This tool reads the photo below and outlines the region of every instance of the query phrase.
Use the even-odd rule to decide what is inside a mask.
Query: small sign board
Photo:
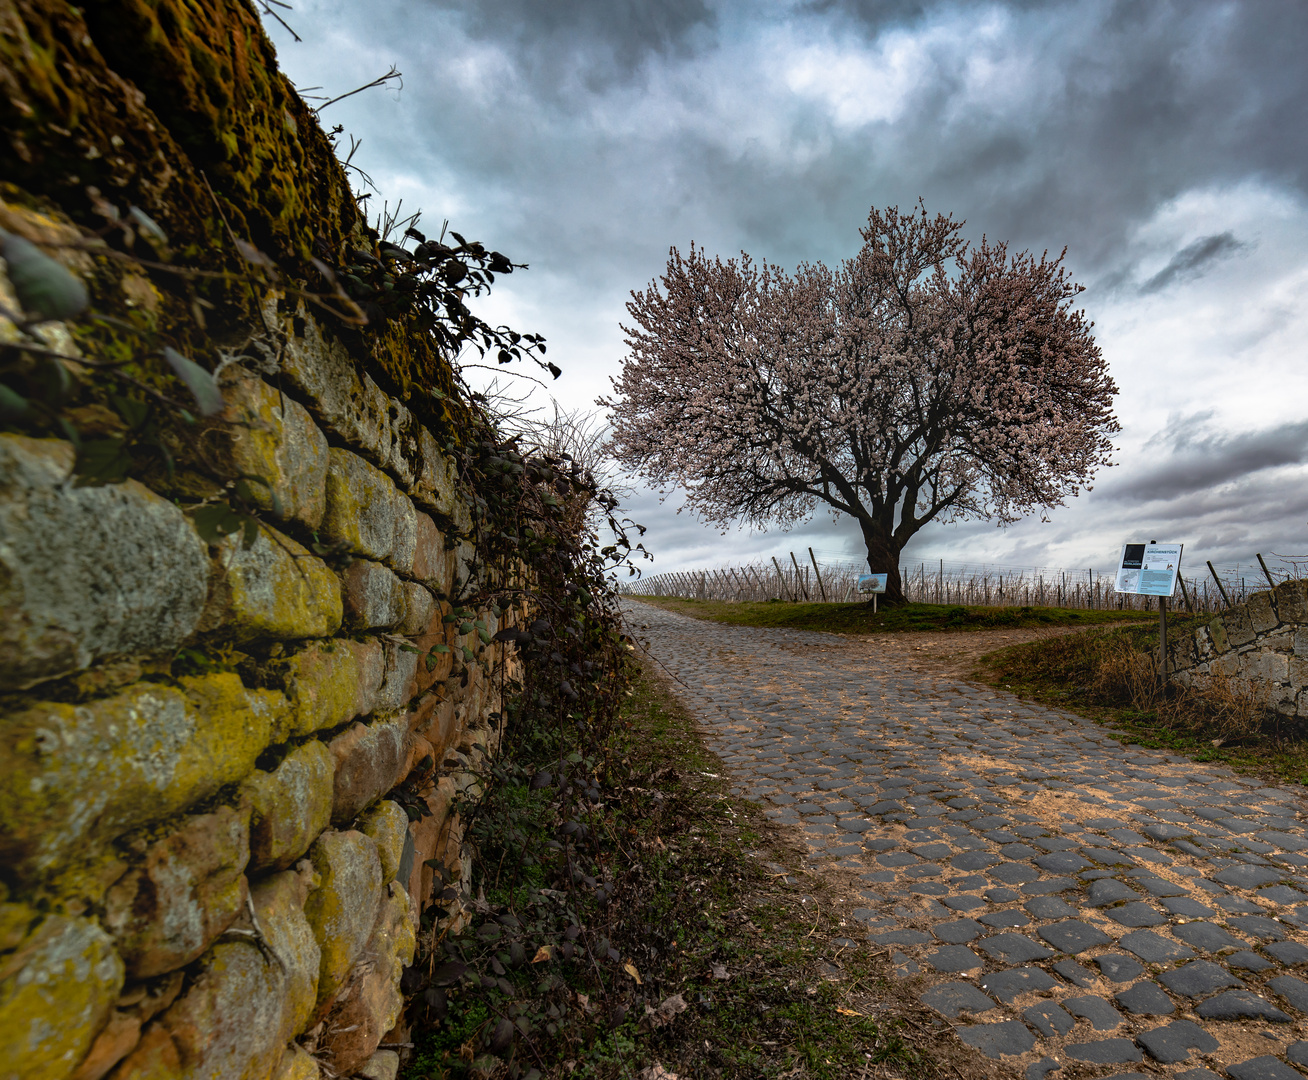
[[[860,574],[857,580],[857,591],[864,593],[884,594],[887,590],[888,573],[879,574]]]
[[[1175,590],[1180,569],[1183,543],[1153,543],[1128,543],[1124,545],[1116,575],[1115,590],[1120,593],[1166,597],[1170,597]]]

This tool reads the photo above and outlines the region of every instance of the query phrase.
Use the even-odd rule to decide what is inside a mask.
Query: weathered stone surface
[[[327,505],[320,532],[323,540],[344,545],[354,554],[373,560],[385,560],[392,552],[396,537],[397,518],[401,512],[401,503],[414,513],[408,499],[397,492],[392,481],[386,474],[357,455],[333,447],[329,452],[329,466],[327,476]]]
[[[390,629],[398,626],[405,620],[404,585],[390,569],[379,563],[360,559],[351,564],[341,575],[341,581],[345,623],[352,630]]]
[[[460,495],[457,477],[452,460],[439,446],[429,432],[423,429],[418,432],[418,461],[415,475],[408,489],[409,494],[423,508],[430,511],[460,532],[465,532],[471,527],[471,518],[466,500]]]
[[[371,935],[382,896],[381,867],[375,842],[360,832],[325,832],[311,848],[309,855],[320,883],[305,902],[305,913],[321,953],[317,999],[319,1007],[330,1001],[345,979]]]
[[[438,609],[435,598],[426,586],[414,581],[407,581],[403,583],[404,595],[404,618],[398,629],[400,633],[409,636],[416,636],[426,633],[434,615]]]
[[[400,1063],[398,1053],[391,1050],[378,1050],[366,1062],[357,1069],[358,1075],[366,1080],[396,1080]]]
[[[362,833],[373,838],[377,845],[382,871],[382,881],[389,882],[396,878],[409,826],[408,813],[397,803],[390,800],[382,800],[360,817],[358,828]]]
[[[272,1075],[272,1080],[319,1080],[321,1074],[317,1061],[297,1044],[293,1043],[286,1048],[280,1064]]]
[[[416,648],[391,641],[384,646],[386,671],[383,683],[379,688],[374,708],[379,712],[397,711],[406,707],[415,691],[415,677],[420,659],[420,655]]]
[[[394,533],[391,550],[384,560],[389,567],[404,576],[411,576],[415,559],[418,539],[418,512],[408,497],[398,491],[395,497],[394,520]]]
[[[1279,621],[1276,612],[1273,608],[1271,592],[1260,592],[1250,596],[1245,605],[1253,631],[1260,634],[1272,629],[1277,626]]]
[[[62,1080],[73,1073],[109,1016],[124,979],[123,967],[107,934],[86,919],[51,916],[40,922],[15,951],[0,959],[0,1068],[7,1080]]]
[[[376,706],[377,694],[386,676],[386,655],[380,643],[373,639],[361,642],[346,638],[312,644],[286,661],[283,676],[292,711],[290,735],[307,735],[319,730],[336,727],[358,716],[370,714]]]
[[[451,562],[443,534],[429,515],[419,512],[415,518],[415,549],[413,563],[407,575],[438,592],[448,594],[451,575]]]
[[[407,725],[403,717],[391,717],[368,725],[356,723],[331,741],[329,747],[336,761],[332,821],[339,826],[349,823],[366,807],[395,784],[406,755]]]
[[[143,861],[111,886],[105,899],[104,927],[111,933],[131,979],[145,979],[182,967],[201,955],[213,940],[235,920],[246,899],[246,883],[243,873],[249,857],[248,811],[222,806],[210,813],[192,817],[175,830],[147,846]]]
[[[167,1080],[182,1076],[204,1077],[208,1080],[244,1080],[248,1077],[266,1076],[280,1060],[284,1049],[281,1039],[285,984],[281,969],[248,940],[224,939],[210,949],[195,965],[185,994],[143,1030],[139,1043],[111,1074],[112,1080]]]
[[[282,520],[294,522],[310,530],[319,529],[326,507],[326,484],[328,465],[328,443],[303,406],[253,375],[247,375],[223,386],[229,406],[225,419],[231,422],[229,452],[232,470],[239,475],[262,477],[268,485],[250,481],[250,498],[262,510]]]
[[[251,889],[251,901],[268,944],[282,961],[286,969],[281,973],[282,1003],[280,1034],[283,1044],[307,1028],[317,1003],[317,990],[321,967],[321,950],[304,909],[307,899],[319,881],[318,874],[308,861],[295,870],[286,870],[259,881]]]
[[[175,650],[196,628],[204,609],[208,575],[207,550],[180,509],[135,482],[95,487],[67,485],[74,459],[74,449],[66,442],[0,434],[0,690],[19,690],[121,654]]]
[[[278,692],[245,689],[237,675],[228,673],[179,680],[182,688],[160,684],[139,684],[116,696],[87,704],[39,703],[8,717],[0,736],[0,856],[12,872],[27,877],[43,874],[134,828],[181,811],[250,773],[257,757],[284,725],[287,703]]]
[[[263,638],[290,639],[332,636],[341,626],[342,614],[340,584],[335,574],[320,560],[290,538],[264,524],[255,542],[247,549],[239,536],[227,537],[217,549],[208,605],[201,625],[204,630],[218,630],[241,641]]]
[[[326,746],[319,741],[312,741],[290,752],[273,772],[254,771],[242,785],[242,793],[250,809],[250,872],[287,868],[295,863],[330,822],[334,790],[335,760]]]
[[[142,1026],[173,1003],[183,987],[184,972],[176,971],[162,977],[128,988],[121,994],[111,1015],[73,1075],[71,1080],[100,1080],[138,1044]]]
[[[338,998],[338,1004],[332,1013],[324,1043],[331,1054],[332,1069],[347,1075],[359,1069],[375,1051],[383,1035],[393,1027],[403,1008],[400,980],[404,967],[412,962],[416,942],[408,895],[397,882],[391,882],[378,912],[377,922],[363,952],[364,960],[353,969]]]

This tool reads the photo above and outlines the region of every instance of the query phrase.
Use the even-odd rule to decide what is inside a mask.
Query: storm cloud
[[[297,84],[341,93],[398,64],[405,89],[355,95],[322,115],[365,140],[356,160],[377,180],[381,195],[483,240],[532,268],[503,281],[482,310],[491,319],[545,334],[565,375],[549,389],[569,408],[591,405],[620,367],[624,300],[660,273],[670,247],[697,243],[723,256],[742,251],[786,265],[851,256],[869,207],[915,202],[967,219],[966,234],[1066,256],[1122,395],[1119,465],[1066,507],[1003,531],[983,522],[925,530],[913,550],[1080,565],[1116,547],[1123,507],[1170,507],[1150,528],[1176,535],[1205,529],[1219,559],[1242,551],[1238,516],[1205,501],[1207,491],[1247,489],[1251,507],[1290,543],[1305,530],[1296,500],[1265,493],[1305,479],[1299,403],[1308,398],[1302,342],[1308,334],[1308,146],[1300,116],[1308,91],[1308,6],[1250,0],[1003,2],[908,0],[625,0],[400,0],[383,6],[355,0],[299,0],[288,18],[305,39],[301,46],[270,24],[283,63]],[[793,535],[718,536],[645,492],[636,499],[661,566],[702,563],[711,551],[784,551],[800,541],[856,555],[857,531],[820,516]],[[1169,428],[1174,416],[1213,415],[1203,440],[1184,445]],[[1191,497],[1158,503],[1170,484]]]

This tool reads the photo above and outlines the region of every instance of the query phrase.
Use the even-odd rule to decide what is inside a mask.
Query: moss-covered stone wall
[[[229,241],[240,234],[271,256],[291,284],[315,254],[372,242],[326,136],[285,79],[251,5],[240,1],[120,0],[78,8],[46,0],[0,0],[0,231],[33,241],[89,285],[93,308],[132,318],[219,371],[226,412],[206,426],[207,453],[233,477],[254,476],[260,524],[251,544],[240,533],[212,543],[195,516],[224,490],[178,455],[177,467],[98,486],[76,482],[77,446],[54,431],[0,425],[0,1077],[49,1080],[152,1077],[273,1078],[394,1074],[402,970],[411,962],[424,908],[468,867],[455,802],[497,743],[503,692],[516,673],[511,647],[490,640],[519,616],[488,605],[454,616],[479,574],[472,541],[473,493],[462,488],[448,448],[461,436],[449,369],[429,339],[398,322],[364,331],[326,319],[294,288],[191,284],[86,250],[87,230],[103,226],[94,192],[140,208],[167,233],[176,264],[217,271],[239,266]],[[94,379],[96,360],[132,347],[107,321],[41,327],[73,378]],[[0,272],[0,307],[20,309],[8,276]],[[0,317],[0,342],[17,340],[18,324]],[[446,925],[462,916],[446,894]]]

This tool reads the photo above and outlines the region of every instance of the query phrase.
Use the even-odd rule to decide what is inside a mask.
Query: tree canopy
[[[961,235],[963,222],[928,213],[920,202],[911,213],[872,208],[857,255],[834,268],[805,262],[792,274],[746,255],[724,261],[692,246],[687,256],[672,248],[662,279],[630,295],[625,358],[611,398],[598,399],[613,412],[613,450],[620,463],[664,490],[678,485],[687,491],[687,507],[714,524],[789,525],[808,518],[821,505],[859,521],[871,572],[890,574],[888,600],[901,597],[898,556],[909,539],[928,522],[993,517],[1004,523],[1061,505],[1088,484],[1113,450],[1115,386],[1083,311],[1072,308],[1081,286],[1070,280],[1061,255],[1009,254],[1005,243],[970,245]]]

